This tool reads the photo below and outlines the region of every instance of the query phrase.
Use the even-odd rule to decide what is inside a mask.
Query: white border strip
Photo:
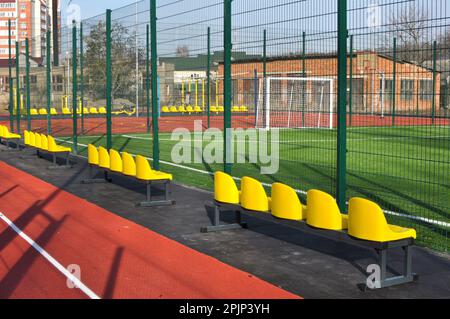
[[[450,223],[445,222],[426,218],[422,217],[413,216],[405,214],[397,213],[392,211],[384,210],[384,213],[390,215],[412,220],[420,221],[428,224],[435,225],[443,227],[450,228]],[[166,165],[183,169],[195,172],[206,175],[210,175],[211,177],[214,173],[201,170],[182,165],[164,161],[159,161]],[[299,194],[306,195],[307,192],[300,190],[294,189]],[[57,140],[66,143],[71,144],[74,143],[70,141],[66,141],[62,139],[57,139]],[[273,185],[266,183],[261,183],[262,185],[267,187],[271,187]],[[241,181],[241,178],[233,177],[233,179],[237,181]],[[87,147],[87,145],[83,144],[77,144],[83,147]],[[147,157],[148,160],[153,161],[153,158]],[[129,154],[133,156],[136,156],[136,154]],[[87,158],[83,156],[79,157]]]
[[[51,264],[68,279],[73,282],[75,286],[79,288],[82,292],[92,299],[102,299],[80,281],[77,277],[72,274],[54,258],[49,254],[40,246],[35,242],[21,230],[11,221],[2,213],[0,211],[0,219],[2,220],[21,237],[40,254]]]

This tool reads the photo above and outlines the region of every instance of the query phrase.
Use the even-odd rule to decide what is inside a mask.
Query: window
[[[30,78],[30,83],[33,84],[37,84],[37,76],[35,75],[31,75]]]
[[[394,100],[393,99],[393,88],[394,90],[393,83],[394,83],[392,79],[385,79],[384,82],[385,87],[384,88],[384,94],[385,100],[390,101]],[[383,80],[380,80],[380,98],[383,92],[382,87],[383,89]]]
[[[433,98],[433,81],[431,80],[420,80],[419,85],[419,96],[422,101],[431,101]]]
[[[62,92],[63,90],[63,79],[62,75],[54,75],[52,78],[52,87],[53,91],[58,92]]]
[[[414,93],[414,80],[401,80],[401,99],[405,100],[410,101],[413,99]]]

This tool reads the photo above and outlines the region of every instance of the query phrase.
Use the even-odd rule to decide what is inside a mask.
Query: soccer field
[[[386,211],[390,221],[409,227],[415,227],[418,231],[420,243],[439,250],[448,251],[450,247],[448,236],[450,218],[450,127],[412,126],[410,127],[398,127],[356,128],[348,129],[347,146],[347,162],[348,197],[361,196],[376,201]],[[283,182],[297,189],[301,198],[305,200],[305,192],[315,187],[335,196],[337,143],[335,130],[307,130],[281,130],[276,142],[279,142],[280,167],[278,173],[273,175],[261,175],[259,163],[233,164],[233,173],[234,177],[252,176],[269,185],[274,182]],[[174,164],[171,157],[172,149],[179,141],[171,139],[171,134],[160,134],[160,147],[161,169],[173,174],[177,182],[211,191],[213,186],[212,172],[223,169],[223,164]],[[141,134],[113,135],[113,149],[152,157],[152,139],[150,135]],[[85,146],[90,143],[100,146],[106,144],[106,138],[102,136],[79,137],[80,155],[86,155]],[[258,142],[246,140],[246,157],[250,144]],[[192,143],[197,138],[192,135]],[[65,139],[69,145],[71,139]]]

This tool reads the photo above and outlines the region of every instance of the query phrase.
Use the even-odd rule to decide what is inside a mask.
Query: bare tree
[[[190,48],[186,45],[181,45],[183,46],[178,46],[176,50],[176,56],[179,57],[188,57],[190,52],[189,49]]]
[[[398,41],[398,57],[404,60],[417,63],[422,64],[432,58],[431,42],[428,36],[429,27],[429,21],[430,21],[428,13],[424,8],[416,6],[416,4],[412,4],[401,11],[392,13],[389,19],[390,36],[396,37]],[[390,43],[392,43],[392,39],[389,39]]]

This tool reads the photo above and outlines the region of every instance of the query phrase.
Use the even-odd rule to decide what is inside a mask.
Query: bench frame
[[[0,142],[2,145],[4,141],[6,146],[7,146],[7,150],[2,150],[2,152],[19,152],[22,150],[20,149],[21,143],[21,139],[17,138],[10,139],[6,138],[0,138]],[[12,143],[16,145],[16,148],[12,148],[11,146],[11,142]]]
[[[72,169],[72,166],[69,160],[70,156],[70,152],[52,152],[41,149],[34,147],[33,147],[36,151],[37,152],[37,156],[41,158],[41,153],[48,154],[52,156],[52,164],[54,165],[48,166],[49,171],[50,170]],[[66,164],[64,165],[58,165],[57,163],[57,159],[59,154],[65,154],[65,160]]]
[[[171,180],[166,180],[144,181],[134,177],[125,175],[118,172],[111,171],[110,169],[103,168],[96,165],[89,164],[89,179],[82,181],[82,184],[96,184],[103,183],[112,182],[112,178],[109,177],[109,174],[116,174],[124,177],[128,177],[140,182],[144,182],[146,185],[146,200],[136,205],[139,207],[148,207],[167,206],[171,206],[176,204],[175,200],[169,199],[171,191]],[[153,184],[164,184],[164,200],[152,200],[152,193],[151,188]],[[95,178],[95,174],[94,170],[104,172],[104,178]]]
[[[214,216],[213,225],[201,228],[201,233],[217,232],[242,228],[247,229],[248,227],[247,223],[242,222],[242,213],[270,222],[274,222],[281,225],[297,229],[304,229],[313,230],[319,234],[328,238],[331,233],[338,234],[338,239],[334,238],[332,239],[346,242],[350,244],[366,248],[374,249],[378,258],[378,265],[380,268],[380,279],[379,286],[375,290],[414,282],[420,279],[418,275],[412,272],[412,253],[411,249],[414,244],[414,239],[410,238],[396,241],[386,242],[375,242],[358,239],[350,236],[347,231],[334,231],[315,228],[310,226],[304,221],[297,221],[285,220],[277,218],[268,213],[251,211],[245,209],[239,205],[231,204],[226,204],[214,201]],[[403,272],[396,276],[388,277],[387,271],[388,265],[388,251],[395,248],[402,248],[403,252]],[[235,214],[235,223],[229,224],[220,224],[220,220],[221,208],[225,212],[229,212],[233,211]],[[366,283],[361,283],[357,285],[360,290],[364,292],[369,290]]]

